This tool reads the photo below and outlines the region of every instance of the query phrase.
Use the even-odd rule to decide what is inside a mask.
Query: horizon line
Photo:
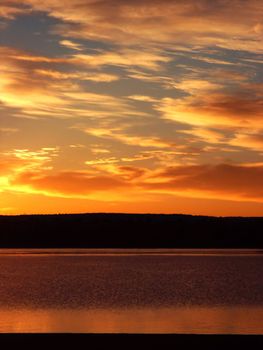
[[[141,213],[129,212],[87,212],[71,213],[67,213],[59,212],[57,213],[32,213],[10,214],[0,214],[0,217],[9,217],[30,216],[49,216],[70,215],[72,216],[77,215],[128,215],[141,216],[145,215],[160,216],[183,216],[196,217],[217,218],[263,218],[263,215],[259,216],[254,216],[232,215],[210,215],[196,214],[174,213],[165,213],[145,212]]]

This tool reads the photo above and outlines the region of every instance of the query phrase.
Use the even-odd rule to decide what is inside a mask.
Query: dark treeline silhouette
[[[164,248],[263,248],[263,218],[225,217],[227,218],[183,215],[139,214],[61,214],[57,215],[32,215],[10,216],[0,216],[0,247],[5,248],[67,248]]]

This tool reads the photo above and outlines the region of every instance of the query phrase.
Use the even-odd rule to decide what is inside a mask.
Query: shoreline
[[[189,335],[177,334],[167,334],[165,335],[153,334],[73,334],[67,333],[63,334],[59,333],[55,334],[44,334],[34,333],[36,334],[20,333],[14,334],[2,333],[0,336],[1,346],[25,346],[29,349],[45,349],[50,345],[52,348],[64,346],[76,347],[85,345],[87,348],[98,349],[106,349],[110,348],[119,349],[133,349],[137,348],[154,349],[184,349],[189,346],[192,348],[201,347],[204,349],[216,349],[227,348],[231,349],[242,346],[245,348],[261,348],[263,344],[263,335],[199,335],[193,334]]]
[[[115,248],[117,249],[109,248],[45,248],[0,248],[0,257],[3,256],[88,256],[152,256],[259,256],[263,255],[263,250],[261,249],[222,249],[218,249],[182,248],[153,249],[135,248],[132,249],[128,248]]]

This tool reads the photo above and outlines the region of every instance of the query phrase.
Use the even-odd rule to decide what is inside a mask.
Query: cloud
[[[263,169],[262,165],[256,166],[249,166],[230,164],[220,164],[216,165],[205,165],[183,166],[171,167],[161,171],[148,179],[148,183],[144,186],[150,190],[179,194],[192,197],[225,199],[238,201],[249,200],[263,202],[263,192],[262,187]]]
[[[229,143],[232,145],[244,148],[247,148],[252,150],[261,152],[263,155],[263,134],[262,132],[260,133],[248,133],[244,134],[240,133],[240,134],[237,133],[233,139],[231,139]]]
[[[230,200],[239,202],[248,201],[263,203],[263,195],[262,184],[263,168],[262,163],[254,164],[234,164],[196,165],[188,166],[178,165],[151,170],[146,168],[105,162],[104,164],[91,164],[96,168],[87,170],[75,171],[52,171],[52,169],[45,169],[40,172],[33,168],[25,168],[8,176],[8,185],[2,181],[4,191],[8,187],[8,191],[15,192],[37,194],[42,194],[53,197],[78,198],[90,198],[102,201],[122,200],[136,194],[137,201],[139,196],[143,197],[151,195],[154,200],[154,196],[167,195],[195,198],[204,198],[222,200]]]
[[[36,150],[20,149],[15,149],[5,152],[1,152],[0,171],[0,192],[7,191],[18,191],[11,184],[11,182],[22,174],[26,172],[33,171],[39,174],[39,173],[47,171],[52,169],[51,161],[58,156],[59,150],[57,147],[47,147]]]
[[[54,59],[44,58],[36,56],[32,56],[18,50],[6,47],[0,47],[1,80],[0,85],[0,101],[5,105],[11,107],[15,107],[28,110],[26,109],[47,110],[53,107],[57,107],[65,105],[65,101],[63,101],[57,92],[57,87],[55,87],[53,82],[48,79],[41,79],[36,70],[44,63],[54,63]],[[61,88],[62,89],[68,85],[64,84]]]
[[[70,49],[78,51],[82,51],[83,50],[83,46],[77,43],[70,40],[62,40],[58,43],[60,43],[60,45],[64,46]]]
[[[263,4],[258,0],[215,0],[211,1],[205,0],[191,0],[187,1],[177,0],[129,0],[125,1],[119,0],[110,0],[106,1],[94,0],[49,0],[44,1],[34,0],[16,0],[10,1],[2,0],[0,8],[0,15],[7,17],[14,17],[22,12],[43,11],[63,22],[57,27],[56,31],[68,38],[79,38],[109,42],[126,46],[135,45],[167,44],[168,43],[182,47],[196,46],[201,47],[217,46],[233,50],[245,50],[253,52],[262,52],[262,20]]]
[[[123,163],[128,163],[133,162],[144,161],[150,159],[152,159],[155,155],[150,152],[143,152],[145,153],[140,153],[133,156],[128,156],[122,157],[116,158],[118,157],[108,157],[98,158],[91,160],[85,161],[85,164],[88,165],[103,165]],[[103,169],[103,167],[101,168],[100,166],[100,169]],[[104,150],[103,150],[101,151],[106,151]],[[106,153],[104,152],[103,152],[101,153]]]
[[[13,157],[6,157],[8,156],[3,157],[3,155],[2,155],[0,163],[0,168],[1,174],[0,179],[1,177],[3,181],[4,176],[5,177],[13,171],[15,171],[21,167],[19,166],[25,165],[23,164],[25,163],[20,160]]]
[[[80,70],[76,71],[76,67],[70,58],[53,58],[41,56],[35,56],[29,53],[16,49],[5,47],[0,47],[1,80],[0,83],[0,102],[6,106],[18,108],[24,116],[65,118],[89,116],[113,116],[125,114],[140,114],[140,112],[135,110],[126,100],[103,93],[91,93],[80,83],[83,81],[91,81],[99,83],[108,83],[118,80],[119,75],[85,70],[84,72]],[[59,70],[58,65],[63,63],[63,70]]]
[[[171,58],[166,56],[155,50],[148,51],[144,49],[140,48],[141,49],[120,49],[117,51],[108,51],[91,55],[87,54],[75,54],[71,61],[75,64],[82,65],[90,67],[98,67],[107,65],[108,66],[131,67],[135,66],[145,68],[151,70],[161,70],[161,64],[171,61]]]
[[[1,127],[0,129],[0,133],[4,133],[9,134],[15,133],[19,131],[19,129],[15,128],[9,128]]]
[[[147,102],[151,103],[156,102],[159,100],[157,99],[156,99],[150,96],[138,95],[130,95],[132,96],[128,96],[128,98],[133,100],[143,102]]]
[[[124,144],[137,146],[141,147],[156,148],[169,148],[172,146],[172,142],[161,138],[152,136],[153,137],[145,136],[133,135],[126,131],[120,127],[112,126],[109,128],[100,127],[92,128],[86,128],[76,126],[76,128],[83,131],[88,134],[95,136],[99,138],[111,139],[120,142]]]
[[[83,72],[78,71],[72,72],[64,72],[57,70],[52,70],[40,68],[41,69],[36,69],[35,72],[36,73],[41,76],[44,77],[57,80],[67,80],[67,79],[84,81],[105,82],[110,82],[119,80],[120,77],[117,75],[105,73]]]
[[[114,196],[115,189],[119,191],[126,186],[123,179],[109,174],[103,175],[98,172],[81,170],[71,171],[61,171],[53,168],[53,162],[58,155],[59,150],[57,148],[48,147],[37,150],[19,149],[8,152],[2,154],[0,165],[1,174],[0,178],[1,192],[9,192],[25,194],[40,194],[53,197],[78,198],[87,198],[94,193],[101,192],[112,192],[111,198],[121,196],[116,193]]]
[[[19,15],[28,13],[31,11],[30,7],[26,6],[26,3],[23,1],[20,2],[16,0],[2,0],[0,4],[0,18],[2,17],[8,19],[12,19]]]
[[[186,130],[179,130],[179,132],[191,136],[192,140],[198,140],[196,141],[202,140],[200,141],[205,142],[213,144],[217,144],[225,141],[224,139],[224,135],[221,133],[217,131],[208,129],[200,128],[192,128],[194,129]]]
[[[130,0],[126,1],[118,0],[101,1],[77,0],[64,1],[54,0],[41,1],[37,0],[23,0],[24,4],[31,5],[33,9],[45,11],[66,23],[57,29],[62,35],[67,36],[126,44],[126,45],[158,42],[163,43],[171,43],[183,45],[195,45],[208,46],[215,45],[232,49],[258,51],[262,52],[260,44],[262,40],[261,35],[263,5],[257,0],[238,0],[232,1],[216,0],[212,1],[202,0],[179,1],[175,0],[148,0],[138,1]]]
[[[214,127],[219,126],[227,128],[242,127],[250,129],[259,128],[262,126],[263,114],[263,93],[262,84],[247,84],[241,85],[233,91],[214,90],[198,90],[196,94],[191,94],[185,97],[176,99],[168,98],[164,98],[159,105],[157,103],[155,107],[162,114],[163,118],[195,126],[210,127]]]
[[[17,149],[7,152],[1,154],[0,169],[1,173],[0,180],[1,193],[2,192],[38,195],[37,194],[48,196],[61,198],[98,199],[104,201],[110,201],[116,199],[120,200],[128,196],[131,188],[127,181],[139,176],[143,174],[143,170],[138,169],[134,167],[118,165],[110,169],[105,166],[112,163],[109,159],[104,159],[104,161],[95,163],[87,170],[74,170],[68,171],[55,169],[53,165],[55,160],[59,154],[59,149],[52,147],[45,147],[37,150],[21,149]],[[130,160],[126,159],[127,163]],[[99,167],[100,165],[106,168]]]
[[[136,192],[139,194],[139,192],[137,192],[136,186],[137,183],[143,181],[149,171],[147,168],[139,167],[140,166],[123,165],[117,164],[113,164],[111,165],[106,165],[98,166],[100,170],[112,175],[113,173],[116,177],[117,176],[123,180],[124,181],[126,181],[126,188],[130,182],[130,187],[132,191],[132,192]],[[126,159],[127,160],[120,160],[123,162],[130,162],[137,161],[131,157],[130,160]]]
[[[142,198],[151,195],[154,200],[154,195],[172,195],[193,198],[205,198],[225,200],[263,202],[263,192],[262,188],[263,168],[262,162],[254,163],[232,164],[228,163],[189,165],[181,165],[177,164],[169,166],[160,163],[158,167],[141,166],[139,162],[146,161],[155,157],[162,159],[161,151],[150,151],[127,157],[105,157],[96,162],[86,162],[88,168],[80,170],[62,170],[54,167],[54,162],[59,155],[59,149],[55,147],[44,147],[38,150],[18,149],[8,152],[2,153],[0,165],[1,172],[0,181],[2,192],[6,192],[26,194],[41,194],[46,196],[66,198],[90,198],[103,201],[123,200],[133,196],[138,200],[138,195]]]
[[[120,188],[126,186],[122,181],[116,178],[104,176],[92,176],[88,173],[75,171],[68,172],[64,171],[56,174],[45,175],[41,175],[38,173],[30,172],[26,172],[17,176],[15,180],[12,181],[12,185],[19,186],[28,186],[34,191],[55,196],[69,196],[84,197],[89,194],[100,191],[107,191],[120,189]]]
[[[1,153],[2,161],[1,166],[8,169],[10,164],[10,169],[14,169],[16,173],[22,172],[34,169],[40,172],[44,170],[51,169],[51,166],[47,163],[50,163],[54,158],[58,156],[59,152],[59,147],[44,147],[38,150],[20,149],[15,149]]]
[[[206,92],[210,91],[214,91],[219,89],[219,88],[223,86],[215,82],[212,82],[208,80],[201,80],[197,78],[193,79],[182,79],[182,80],[178,82],[174,82],[174,87],[181,90],[185,91],[188,94],[194,94],[202,92],[208,93]]]

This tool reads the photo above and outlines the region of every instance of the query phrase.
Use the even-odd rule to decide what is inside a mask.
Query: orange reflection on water
[[[11,309],[2,309],[0,313],[0,332],[17,333],[22,333],[26,332],[33,333],[55,333],[59,332],[82,333],[182,333],[187,334],[191,333],[200,334],[263,334],[263,306],[243,307],[196,307],[158,308],[126,309],[117,309],[111,310],[107,309],[85,310],[63,309],[21,309],[17,310]]]

